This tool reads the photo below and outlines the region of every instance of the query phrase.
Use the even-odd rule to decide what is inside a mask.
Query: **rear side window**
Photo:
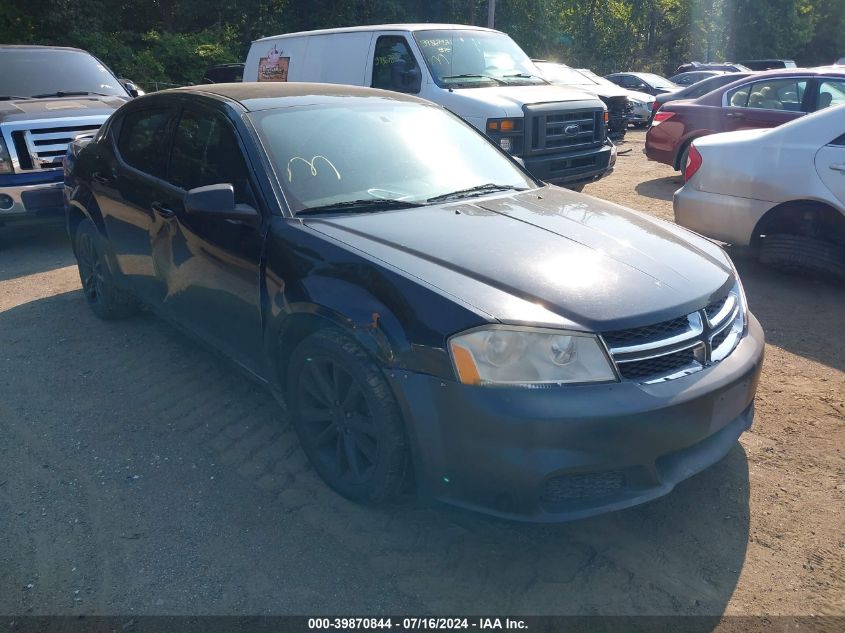
[[[132,167],[151,175],[158,177],[163,177],[166,169],[166,159],[165,144],[167,137],[167,129],[170,118],[170,109],[151,109],[130,112],[124,117],[118,141],[118,148],[121,158]]]
[[[419,92],[418,80],[419,66],[404,37],[398,36],[380,36],[377,41],[374,53],[372,87],[377,88],[402,92]],[[413,74],[416,69],[417,75]]]
[[[818,100],[816,109],[819,110],[829,107],[845,104],[845,80],[825,80],[820,84]]]
[[[215,114],[184,110],[175,131],[168,180],[173,184],[186,190],[213,184],[230,183],[234,186],[236,203],[254,204],[248,177],[248,170],[234,131],[223,116]]]
[[[772,79],[761,81],[741,87],[728,94],[729,105],[736,107],[744,107],[756,109],[779,110],[798,112],[802,111],[802,104],[807,84],[806,80],[786,79]]]

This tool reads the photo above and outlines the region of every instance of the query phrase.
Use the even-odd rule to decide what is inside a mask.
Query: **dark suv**
[[[178,89],[141,97],[117,111],[95,139],[73,143],[68,158],[68,224],[87,302],[101,318],[128,316],[141,302],[227,355],[281,398],[315,471],[336,491],[359,502],[386,502],[411,483],[434,498],[500,515],[531,520],[571,519],[630,506],[669,492],[677,483],[722,458],[750,424],[763,350],[762,329],[746,308],[742,286],[728,256],[717,245],[675,225],[590,197],[538,182],[490,139],[438,105],[400,93],[328,84],[239,83]]]
[[[78,137],[94,133],[114,110],[134,96],[124,84],[100,61],[85,51],[73,48],[38,46],[0,46],[0,183],[0,224],[62,217],[62,161],[69,143]]]

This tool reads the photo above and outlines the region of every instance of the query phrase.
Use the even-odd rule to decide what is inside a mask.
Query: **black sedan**
[[[566,520],[633,505],[669,492],[674,485],[720,459],[750,425],[763,348],[762,328],[747,310],[741,284],[728,257],[718,246],[678,227],[596,199],[540,183],[480,133],[437,105],[395,93],[332,85],[244,83],[176,89],[142,97],[116,111],[94,139],[73,143],[65,167],[67,221],[87,303],[104,319],[129,316],[143,304],[219,350],[268,387],[286,404],[304,449],[320,476],[339,493],[359,502],[386,502],[412,481],[421,494],[498,515],[531,520]]]

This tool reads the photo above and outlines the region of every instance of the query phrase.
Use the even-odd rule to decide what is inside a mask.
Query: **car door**
[[[820,178],[844,207],[845,205],[845,133],[821,148],[815,158],[815,166]]]
[[[105,158],[96,166],[91,175],[93,191],[102,215],[107,235],[120,272],[132,288],[134,293],[146,303],[155,304],[161,295],[162,281],[156,274],[153,263],[150,230],[154,218],[152,206],[165,182],[166,159],[172,126],[176,110],[165,105],[155,105],[130,110],[111,128],[112,138]]]
[[[722,126],[720,131],[727,131],[775,127],[806,114],[809,110],[812,92],[811,86],[806,78],[771,78],[745,84],[729,91],[726,96],[726,107],[722,108]]]
[[[228,117],[220,110],[192,105],[182,110],[174,127],[172,147],[167,175],[168,188],[155,203],[155,219],[151,227],[154,265],[166,282],[161,304],[164,313],[251,370],[259,372],[258,361],[261,357],[262,331],[260,292],[260,263],[263,245],[263,221],[257,227],[238,221],[187,213],[183,202],[187,191],[197,187],[224,183],[233,184],[236,203],[259,208],[254,177],[245,156],[241,139]]]

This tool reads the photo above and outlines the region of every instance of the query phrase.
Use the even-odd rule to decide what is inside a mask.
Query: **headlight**
[[[513,155],[521,155],[522,151],[523,132],[523,119],[519,118],[504,118],[500,119],[488,119],[486,123],[486,134],[505,151]]]
[[[603,347],[595,335],[561,330],[492,326],[455,335],[449,341],[449,350],[459,380],[464,384],[485,385],[525,385],[599,382],[616,381],[616,375]]]

